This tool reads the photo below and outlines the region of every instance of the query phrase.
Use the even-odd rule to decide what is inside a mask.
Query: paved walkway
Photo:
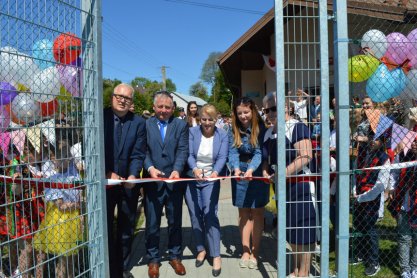
[[[222,272],[220,277],[241,277],[239,278],[273,277],[277,276],[275,263],[276,259],[277,243],[270,235],[271,228],[271,224],[267,225],[262,239],[259,266],[259,270],[241,269],[238,265],[242,249],[239,232],[237,224],[238,218],[238,209],[232,206],[230,181],[223,181],[221,185],[218,216],[220,221],[221,229],[221,244]],[[196,252],[193,243],[193,238],[188,210],[184,202],[183,211],[183,260],[187,273],[186,277],[212,277],[211,272],[212,268],[206,260],[202,267],[198,268],[194,267]],[[135,277],[146,278],[148,269],[144,258],[145,252],[144,241],[144,224],[136,237],[133,246],[134,253],[132,257],[133,268],[131,272]],[[161,254],[163,254],[162,263],[160,270],[160,277],[167,278],[173,277],[178,278],[174,271],[168,263],[166,250],[168,241],[167,234],[167,228],[166,218],[163,217],[161,228]]]

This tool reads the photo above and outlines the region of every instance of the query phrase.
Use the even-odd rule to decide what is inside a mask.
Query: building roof
[[[174,92],[170,94],[172,94],[186,102],[194,101],[196,102],[198,106],[202,106],[206,104],[207,102],[204,100],[200,98],[193,96],[189,95],[181,94],[177,92]]]
[[[234,93],[239,93],[241,82],[241,70],[257,70],[262,69],[264,62],[261,54],[271,54],[270,38],[274,31],[274,8],[272,8],[233,44],[219,57],[218,62],[219,66],[222,71],[226,81]],[[360,15],[400,22],[404,22],[417,21],[417,0],[355,0],[357,1],[348,0],[347,3],[348,14]],[[303,7],[318,7],[318,1],[292,0],[284,0],[283,4],[285,16],[291,16],[296,13]],[[333,10],[333,0],[327,0],[327,7],[329,11]],[[294,8],[287,8],[290,4]]]

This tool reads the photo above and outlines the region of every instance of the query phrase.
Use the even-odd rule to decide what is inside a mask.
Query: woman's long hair
[[[194,117],[198,126],[200,123],[200,118],[198,110],[198,107],[196,101],[191,101],[190,102],[189,101],[187,105],[186,120],[187,124],[188,122],[189,127],[192,127],[193,125],[193,116],[192,118],[190,108],[192,104],[196,105],[197,107],[197,109],[195,117]]]
[[[258,112],[255,104],[253,100],[247,97],[243,97],[236,100],[233,106],[232,121],[232,129],[234,137],[234,147],[241,147],[242,143],[241,135],[246,133],[246,130],[242,130],[243,127],[237,116],[237,107],[241,105],[246,106],[250,108],[252,112],[251,129],[250,140],[250,144],[255,148],[258,144],[258,136],[260,132],[260,124],[263,122]]]

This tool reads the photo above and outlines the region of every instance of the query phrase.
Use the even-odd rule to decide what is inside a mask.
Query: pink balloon
[[[8,127],[10,123],[10,112],[9,114],[10,107],[8,106],[1,106],[0,109],[0,129],[4,129],[8,128]]]
[[[67,91],[71,93],[73,96],[78,97],[80,96],[81,91],[80,89],[82,85],[81,69],[74,66],[58,65],[58,69],[59,77],[61,83]]]
[[[409,64],[412,68],[417,69],[417,28],[413,30],[407,35],[407,39],[409,40],[410,44],[410,46],[407,57],[410,61]]]
[[[407,58],[408,54],[409,54],[410,44],[409,40],[403,34],[396,32],[392,33],[387,36],[388,45],[388,48],[385,54],[386,57],[391,61],[399,65],[403,63]]]

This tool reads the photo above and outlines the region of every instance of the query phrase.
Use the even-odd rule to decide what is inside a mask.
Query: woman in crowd
[[[187,188],[185,197],[189,212],[198,254],[195,262],[196,268],[203,265],[207,253],[205,245],[206,239],[208,244],[208,252],[213,261],[212,275],[216,277],[220,275],[221,271],[220,242],[220,227],[219,220],[217,216],[220,187],[220,180],[212,181],[208,181],[203,178],[216,178],[222,171],[226,164],[228,149],[228,140],[227,133],[222,129],[215,127],[217,113],[216,109],[213,105],[207,104],[201,108],[201,126],[197,126],[190,129],[189,134],[189,153],[188,164],[193,173],[193,176],[200,180],[189,183]]]
[[[194,101],[190,101],[187,106],[187,115],[186,120],[190,128],[198,125],[200,124],[200,117],[198,113],[198,107],[196,102]]]
[[[249,179],[253,176],[260,176],[262,172],[261,166],[262,155],[261,151],[265,128],[262,120],[255,106],[254,100],[244,97],[237,100],[233,106],[232,123],[232,128],[229,134],[229,164],[235,176],[242,176],[242,179],[232,179],[232,193],[233,205],[239,208],[239,226],[243,248],[242,255],[239,265],[243,268],[257,268],[260,242],[264,225],[264,208],[269,200],[269,186],[261,181]],[[252,248],[250,243],[252,238]]]
[[[316,234],[316,213],[311,194],[311,183],[309,182],[295,180],[287,182],[286,197],[287,240],[291,246],[295,263],[289,277],[308,277],[310,268],[311,255],[311,251],[315,250]],[[286,172],[287,176],[292,176],[309,172],[308,166],[312,158],[312,149],[308,127],[303,123],[290,117],[287,104],[285,109],[286,131]],[[266,95],[264,99],[264,111],[273,125],[266,133],[263,148],[263,157],[265,162],[263,166],[263,176],[269,178],[273,172],[271,165],[277,165],[276,148],[277,144],[276,129],[276,100],[275,93],[271,92]]]
[[[307,109],[308,105],[307,100],[303,97],[309,97],[310,95],[305,92],[301,89],[297,89],[296,95],[297,99],[296,101],[290,101],[294,106],[294,110],[296,115],[298,115],[299,119],[303,122],[307,124],[308,115],[307,113]]]

